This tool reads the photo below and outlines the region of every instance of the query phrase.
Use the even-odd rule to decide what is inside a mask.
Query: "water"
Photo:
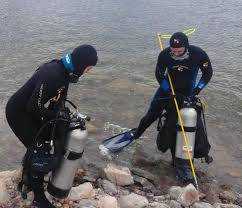
[[[208,171],[216,175],[219,180],[242,185],[242,144],[241,139],[242,127],[242,95],[241,91],[242,83],[242,72],[240,68],[242,64],[241,53],[242,32],[241,27],[242,17],[241,12],[242,8],[240,0],[226,1],[222,0],[208,1],[185,1],[135,0],[131,1],[125,0],[120,1],[104,0],[81,1],[77,0],[67,1],[62,0],[56,1],[2,0],[0,7],[0,63],[1,74],[0,81],[0,97],[1,101],[0,110],[0,133],[1,143],[0,152],[1,170],[17,167],[23,154],[23,146],[18,142],[6,123],[4,110],[7,100],[27,79],[40,64],[48,60],[59,57],[79,44],[86,43],[92,44],[97,48],[99,55],[99,63],[93,72],[86,77],[78,84],[70,87],[70,97],[80,108],[84,112],[95,118],[95,125],[101,130],[105,121],[110,121],[129,128],[135,127],[146,110],[157,85],[154,76],[154,70],[159,50],[156,33],[170,33],[196,26],[197,32],[190,37],[190,42],[201,47],[206,50],[211,59],[215,73],[211,82],[203,93],[206,97],[209,105],[207,116],[208,130],[213,147],[212,152],[215,158],[214,166],[208,167]],[[147,132],[155,137],[155,133],[151,127]]]

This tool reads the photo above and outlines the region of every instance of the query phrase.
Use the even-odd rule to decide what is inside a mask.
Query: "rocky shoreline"
[[[158,180],[157,176],[145,170],[138,168],[130,169],[126,167],[118,166],[109,162],[105,167],[97,169],[97,167],[91,167],[90,163],[88,169],[78,169],[74,182],[74,185],[67,199],[61,200],[56,199],[47,194],[49,199],[54,203],[56,207],[71,208],[180,208],[184,207],[201,208],[237,208],[242,207],[242,194],[234,191],[227,186],[217,186],[212,181],[205,185],[201,183],[199,191],[198,192],[192,184],[184,185],[185,186],[164,185],[163,181]],[[17,189],[17,184],[20,179],[21,171],[19,170],[14,170],[12,171],[5,171],[0,173],[0,208],[30,208],[33,197],[32,192],[28,192],[28,199],[23,201]]]

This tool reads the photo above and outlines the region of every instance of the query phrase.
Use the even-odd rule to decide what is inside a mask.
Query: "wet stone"
[[[242,207],[242,194],[238,194],[238,196],[236,200],[237,204]]]
[[[113,164],[108,164],[104,169],[105,174],[108,179],[109,180],[114,183],[121,186],[129,185],[134,183],[133,178],[129,169],[130,168],[119,166],[117,166]]]
[[[178,186],[172,186],[168,191],[169,196],[170,194],[171,199],[176,200],[177,200],[182,193],[183,192],[183,188]]]
[[[155,184],[159,182],[159,177],[145,170],[138,168],[132,168],[131,171],[133,174],[147,179]]]
[[[182,208],[182,205],[178,202],[174,200],[171,200],[169,204],[170,207],[173,208]]]
[[[92,184],[88,182],[83,184],[82,184],[76,187],[73,187],[71,190],[69,197],[69,199],[74,201],[83,199],[87,199],[93,197],[95,194],[95,189],[94,191]]]
[[[134,182],[139,184],[142,185],[144,191],[150,191],[155,190],[155,186],[145,178],[135,175],[132,177],[134,178]]]
[[[226,204],[220,203],[216,203],[212,205],[214,206],[212,207],[217,208],[242,208],[240,206],[232,204]]]
[[[166,200],[166,197],[162,195],[160,196],[154,196],[154,201],[157,202],[162,202]]]
[[[87,202],[80,201],[80,202],[77,207],[80,208],[96,208],[97,207],[95,203],[91,201]]]
[[[104,179],[105,180],[100,180],[99,183],[100,187],[102,187],[105,192],[106,193],[111,195],[116,194],[117,194],[118,190],[116,185],[109,181]]]
[[[148,200],[144,197],[133,193],[125,196],[121,196],[119,200],[120,208],[142,208],[148,205]]]
[[[231,203],[235,203],[236,199],[237,199],[237,195],[232,191],[224,191],[219,194],[219,198],[221,199],[222,203],[230,204]]]
[[[152,202],[154,203],[150,203],[147,207],[148,208],[170,208],[170,206],[164,203]]]
[[[190,206],[196,202],[200,201],[199,200],[199,193],[196,189],[192,184],[190,184],[184,188],[183,189],[182,193],[179,196],[177,200],[179,203],[186,207]]]
[[[104,195],[106,196],[101,197],[98,202],[98,208],[118,208],[118,203],[116,198],[108,195]]]
[[[211,204],[203,202],[198,202],[194,203],[195,204],[191,207],[194,208],[213,208],[213,206]]]

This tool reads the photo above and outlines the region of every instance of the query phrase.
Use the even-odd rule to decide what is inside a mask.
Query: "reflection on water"
[[[242,84],[240,67],[242,63],[240,55],[241,35],[241,23],[242,17],[240,13],[242,7],[239,0],[225,1],[193,1],[185,2],[172,0],[167,2],[157,0],[143,1],[145,0],[121,1],[105,0],[82,1],[74,0],[70,2],[61,0],[52,2],[45,0],[34,2],[30,0],[2,0],[0,8],[0,38],[1,48],[0,59],[1,63],[0,90],[0,112],[1,126],[0,131],[1,145],[0,149],[1,169],[13,168],[19,165],[23,152],[23,148],[9,129],[4,116],[4,108],[8,98],[20,87],[40,64],[53,58],[58,58],[77,45],[83,43],[91,43],[98,49],[100,61],[94,71],[82,79],[79,84],[70,87],[70,98],[85,112],[95,118],[94,124],[101,130],[106,121],[130,128],[136,127],[139,120],[149,105],[150,99],[157,86],[154,75],[154,69],[159,51],[156,35],[157,32],[171,33],[192,26],[197,26],[197,32],[190,38],[190,42],[205,49],[211,58],[215,73],[211,82],[203,93],[207,99],[209,106],[207,114],[208,129],[215,159],[214,165],[207,169],[220,178],[241,184],[242,157],[241,134],[242,109],[241,88]],[[155,137],[154,127],[146,131]],[[154,143],[152,139],[150,143]]]

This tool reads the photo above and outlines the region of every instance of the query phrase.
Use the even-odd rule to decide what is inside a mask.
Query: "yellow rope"
[[[192,34],[196,31],[196,28],[191,28],[189,29],[185,30],[182,32],[188,36]]]
[[[200,101],[205,112],[206,111],[208,107],[207,100],[206,102],[205,98],[200,98]]]
[[[178,116],[179,121],[182,131],[183,138],[186,146],[187,151],[187,155],[189,159],[190,164],[193,176],[196,186],[197,190],[198,189],[198,185],[197,178],[195,172],[194,164],[193,164],[190,152],[189,151],[189,144],[187,136],[185,132],[182,118],[180,114],[180,113],[177,101],[175,97],[175,93],[171,78],[167,69],[167,73],[170,85],[172,92],[173,97],[175,104],[176,109]],[[162,44],[162,43],[159,33],[158,36],[158,40],[160,45],[160,49],[163,50],[164,48]]]
[[[187,35],[188,36],[193,34],[196,30],[196,28],[190,28],[188,29],[183,31],[183,33]],[[170,34],[158,34],[159,37],[163,39],[170,39],[172,35]]]

